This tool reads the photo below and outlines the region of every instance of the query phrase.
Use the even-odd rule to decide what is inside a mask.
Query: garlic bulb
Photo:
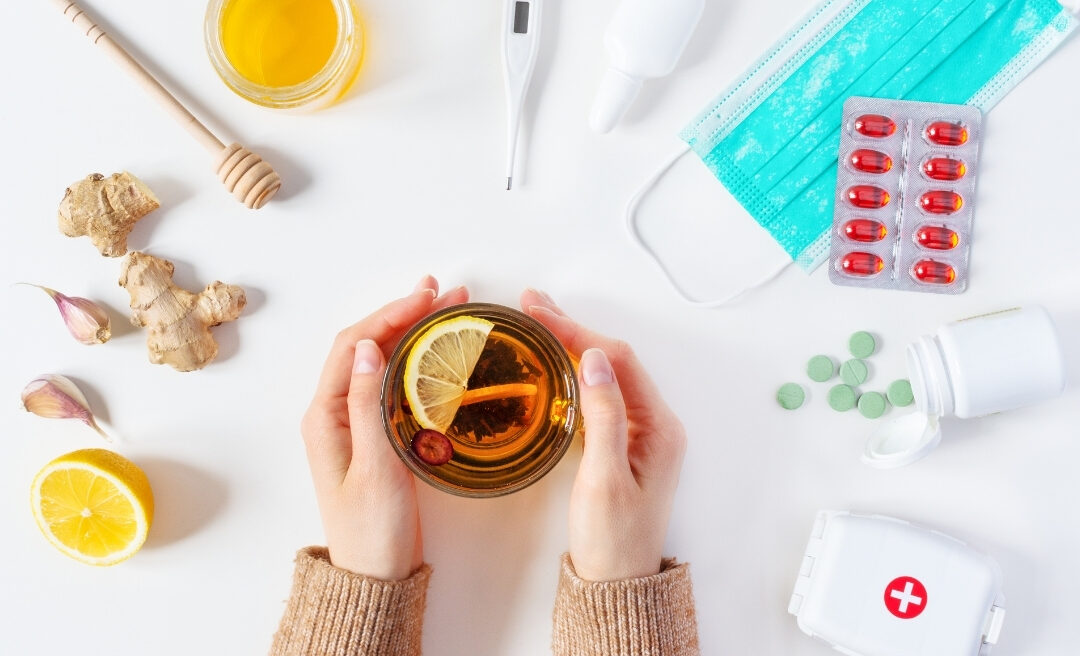
[[[63,376],[52,374],[46,374],[30,382],[24,389],[21,396],[24,409],[36,415],[46,418],[77,419],[92,428],[108,441],[112,440],[99,426],[90,410],[85,396],[71,380]]]
[[[43,290],[54,300],[69,331],[79,342],[88,345],[101,344],[109,340],[111,336],[111,321],[107,312],[102,308],[88,299],[77,297],[70,297],[47,287],[36,285],[32,285]]]

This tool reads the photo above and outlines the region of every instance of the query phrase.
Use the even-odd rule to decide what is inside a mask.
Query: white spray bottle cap
[[[604,133],[611,131],[624,115],[636,97],[643,84],[643,79],[632,77],[614,68],[608,68],[602,80],[592,108],[589,121],[592,129],[597,132]]]

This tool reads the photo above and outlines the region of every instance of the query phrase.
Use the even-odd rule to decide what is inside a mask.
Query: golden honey
[[[266,106],[283,108],[326,105],[341,97],[357,76],[362,61],[363,41],[357,12],[352,0],[212,0],[208,9],[205,28],[208,53],[220,76],[233,91],[253,102]]]

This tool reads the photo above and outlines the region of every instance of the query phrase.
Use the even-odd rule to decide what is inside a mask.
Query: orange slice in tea
[[[419,337],[407,357],[404,374],[404,391],[410,408],[421,427],[445,433],[451,424],[466,393],[468,381],[479,359],[494,324],[486,320],[470,316],[461,316],[437,323]]]

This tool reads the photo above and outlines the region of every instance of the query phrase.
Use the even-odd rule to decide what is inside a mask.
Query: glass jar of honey
[[[207,9],[204,31],[207,50],[213,66],[228,87],[249,101],[271,108],[299,108],[312,109],[329,105],[343,96],[357,77],[362,62],[364,42],[358,12],[353,0],[211,0]]]

